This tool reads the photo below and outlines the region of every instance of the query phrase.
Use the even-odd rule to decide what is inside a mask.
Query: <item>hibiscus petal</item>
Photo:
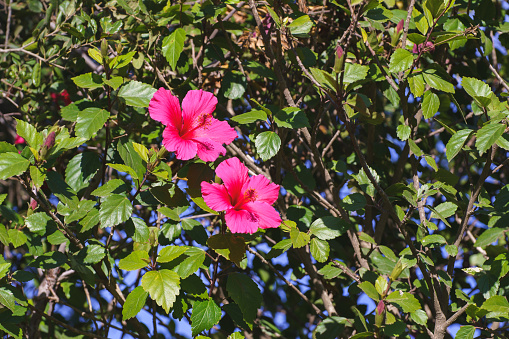
[[[233,202],[237,202],[241,194],[243,185],[248,179],[248,170],[246,166],[240,162],[239,158],[231,158],[224,161],[217,166],[216,171],[217,176],[221,178],[223,181]]]
[[[277,199],[279,194],[279,190],[280,186],[270,182],[265,176],[261,175],[258,175],[251,177],[247,180],[242,189],[242,193],[249,189],[253,189],[255,192],[255,201],[267,202],[271,206]]]
[[[177,159],[184,160],[188,160],[194,158],[197,153],[197,147],[196,143],[192,140],[188,140],[182,139],[178,132],[174,127],[168,126],[163,132],[163,143],[166,149],[171,152],[175,152]]]
[[[247,233],[251,234],[255,233],[258,229],[258,218],[252,213],[246,210],[240,210],[228,209],[225,215],[225,218],[227,226],[232,233]]]
[[[242,206],[245,210],[254,214],[259,221],[259,227],[264,229],[269,228],[277,228],[282,223],[279,213],[275,209],[275,208],[267,203],[255,201],[256,202],[251,202],[247,203]]]
[[[216,160],[220,154],[225,156],[226,150],[222,145],[222,144],[207,138],[196,138],[192,139],[197,143],[197,154],[200,159],[206,162],[210,162]]]
[[[182,128],[181,127],[182,121],[182,115],[178,98],[172,95],[171,91],[160,88],[154,95],[150,102],[149,107],[149,113],[151,118],[162,123],[167,126],[172,126],[178,129]]]
[[[217,142],[226,144],[230,144],[234,139],[238,137],[237,132],[225,121],[220,121],[212,117],[207,123],[207,125],[202,128],[200,128],[198,133]]]
[[[183,115],[186,126],[194,126],[193,120],[198,119],[202,114],[210,114],[214,111],[218,101],[216,97],[212,93],[201,90],[189,90],[182,102]]]
[[[211,184],[206,182],[201,182],[201,190],[205,203],[212,209],[216,211],[224,211],[230,208],[232,208],[231,201],[225,186],[215,183]]]

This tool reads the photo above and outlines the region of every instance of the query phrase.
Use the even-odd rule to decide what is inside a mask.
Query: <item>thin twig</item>
[[[306,302],[310,305],[319,317],[323,319],[326,318],[326,314],[325,316],[322,311],[313,303],[294,285],[283,276],[274,266],[259,253],[258,252],[253,250],[248,244],[247,248],[249,252],[253,254],[257,257],[265,264],[282,280],[293,290]]]

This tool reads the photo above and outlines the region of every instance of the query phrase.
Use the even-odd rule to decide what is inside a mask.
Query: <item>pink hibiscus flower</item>
[[[275,228],[281,224],[281,219],[279,213],[271,206],[277,199],[279,192],[279,185],[272,183],[264,176],[260,175],[249,177],[247,167],[236,158],[231,158],[224,161],[217,166],[216,173],[223,181],[224,184],[202,182],[201,187],[204,200],[209,207],[217,211],[226,211],[225,216],[226,224],[232,233],[255,233],[258,229]]]
[[[220,121],[212,117],[212,113],[215,109],[218,100],[212,93],[201,90],[192,90],[188,92],[182,102],[182,110],[181,110],[178,98],[172,95],[170,91],[160,88],[154,95],[149,104],[149,111],[151,118],[164,124],[166,127],[163,133],[163,144],[168,151],[175,152],[178,159],[188,160],[197,156],[204,161],[215,161],[220,154],[225,155],[226,151],[222,144],[230,144],[237,136],[235,130],[225,121]]]

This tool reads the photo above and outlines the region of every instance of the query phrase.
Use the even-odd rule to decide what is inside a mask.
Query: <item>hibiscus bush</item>
[[[133,0],[0,0],[0,250],[0,334],[17,338],[320,338],[506,338],[509,326],[508,181],[509,66],[508,4],[500,0],[345,0],[191,1]]]

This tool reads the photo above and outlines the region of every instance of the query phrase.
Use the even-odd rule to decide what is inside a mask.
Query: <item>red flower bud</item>
[[[15,144],[24,144],[25,142],[24,138],[20,137],[22,136],[16,135],[16,137],[14,143]]]
[[[38,205],[37,201],[32,198],[30,202],[30,207],[33,211],[34,210],[36,209]]]
[[[380,300],[376,308],[376,314],[378,315],[382,314],[385,308],[385,304],[383,300]]]
[[[398,33],[402,31],[404,27],[404,20],[402,19],[397,25],[396,30]]]
[[[66,106],[72,103],[72,101],[68,92],[64,89],[60,95],[59,95],[60,97],[64,102]]]
[[[414,44],[412,51],[413,53],[417,54],[424,50],[425,49],[429,52],[433,52],[435,49],[434,44],[431,42],[429,41],[425,43],[427,44],[421,43],[423,44]]]
[[[340,46],[338,46],[336,50],[336,53],[339,59],[341,59],[344,54],[344,51],[342,47]]]
[[[48,150],[52,148],[53,147],[55,143],[55,139],[56,135],[55,131],[52,131],[47,137],[44,143],[44,145]]]

